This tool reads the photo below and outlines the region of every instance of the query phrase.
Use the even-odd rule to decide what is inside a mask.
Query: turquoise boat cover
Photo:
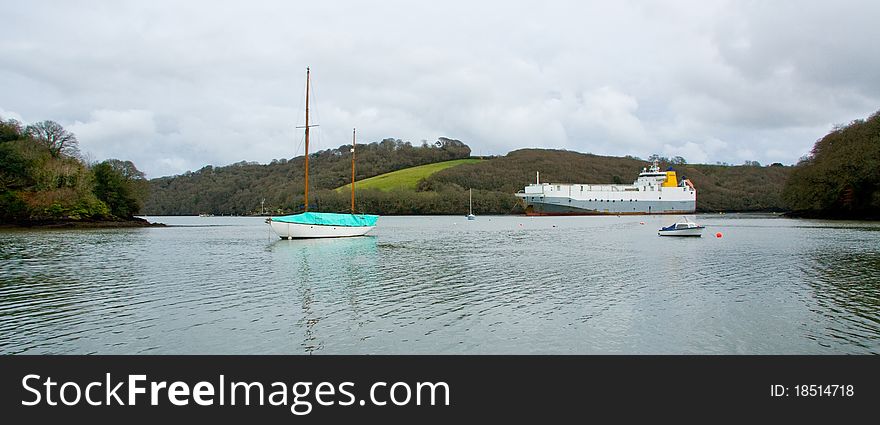
[[[278,217],[272,217],[271,220],[277,222],[301,224],[324,225],[332,226],[351,227],[374,226],[379,216],[377,215],[355,214],[324,213],[318,212],[306,212],[303,213]]]

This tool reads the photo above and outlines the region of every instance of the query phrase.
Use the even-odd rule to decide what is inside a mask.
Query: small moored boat
[[[701,237],[703,231],[706,227],[689,221],[685,216],[682,221],[676,222],[671,225],[658,230],[658,236],[690,236]]]

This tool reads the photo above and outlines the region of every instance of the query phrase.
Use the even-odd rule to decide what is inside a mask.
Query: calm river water
[[[880,223],[796,220],[764,215],[704,215],[695,220],[709,227],[701,239],[657,237],[656,230],[676,217],[563,217],[483,216],[474,221],[445,216],[383,217],[370,237],[326,240],[278,241],[259,217],[147,217],[170,226],[166,228],[90,230],[0,230],[0,353],[178,353],[182,354],[267,353],[540,353],[803,354],[880,353]]]

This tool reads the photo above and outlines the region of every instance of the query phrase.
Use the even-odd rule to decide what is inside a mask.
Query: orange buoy
[[[721,232],[718,232],[715,234],[716,238],[722,238],[722,236],[723,236]]]

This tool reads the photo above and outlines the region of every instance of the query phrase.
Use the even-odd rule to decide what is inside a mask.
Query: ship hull
[[[695,211],[677,211],[655,212],[616,212],[594,211],[581,211],[559,212],[547,212],[530,210],[528,207],[525,213],[528,216],[591,216],[614,215],[670,215],[691,214]]]
[[[638,200],[590,201],[561,197],[556,198],[542,197],[541,200],[524,198],[526,215],[533,216],[597,215],[643,215],[666,214],[691,214],[695,212],[695,200],[672,200],[668,201],[654,200]]]

